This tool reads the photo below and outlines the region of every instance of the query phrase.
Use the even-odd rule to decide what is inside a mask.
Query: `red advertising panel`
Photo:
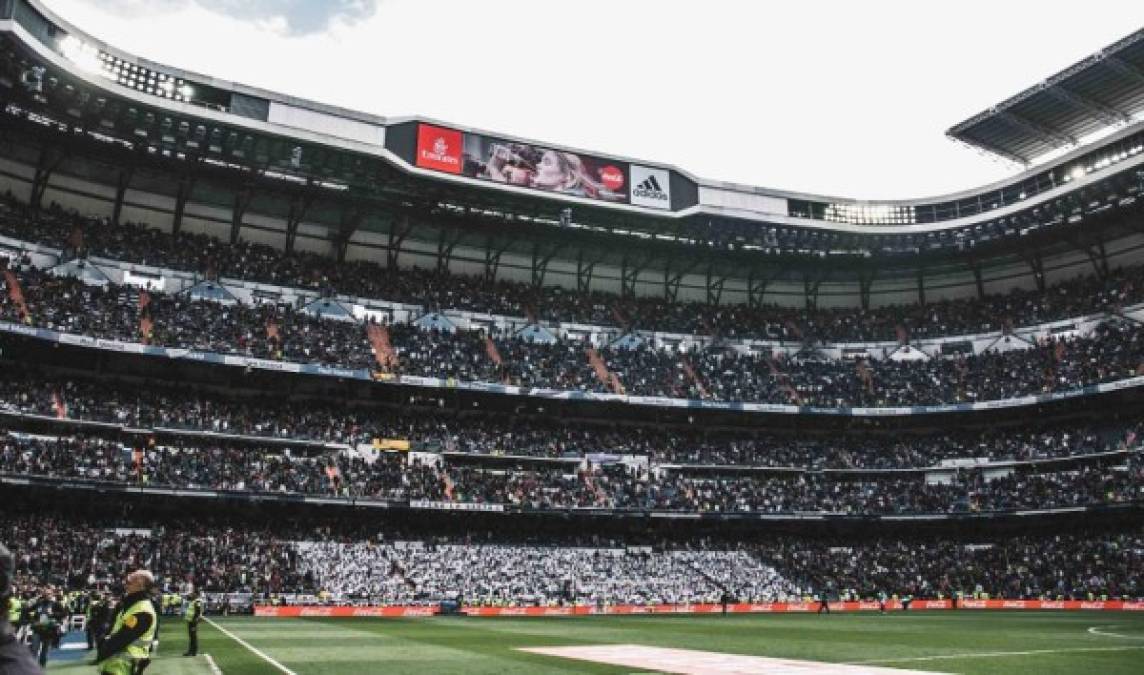
[[[463,134],[459,131],[423,124],[418,126],[417,145],[415,160],[415,166],[459,175],[462,171],[462,156]]]
[[[611,605],[601,609],[587,606],[561,607],[465,607],[462,612],[470,616],[487,617],[580,616],[600,614],[617,615],[722,613],[722,606],[717,604],[685,604],[681,605]],[[407,617],[430,616],[437,614],[437,606],[344,607],[340,606],[256,606],[254,615],[268,617]],[[959,603],[960,609],[992,610],[1144,611],[1144,602],[1112,601],[973,600],[964,600]],[[805,613],[818,611],[818,602],[778,602],[774,603],[744,603],[730,604],[726,610],[730,613]],[[876,611],[881,608],[878,602],[865,601],[861,602],[829,602],[832,611]],[[909,611],[926,610],[954,610],[951,600],[914,600]],[[890,601],[885,604],[888,611],[899,611],[903,608],[899,601]]]

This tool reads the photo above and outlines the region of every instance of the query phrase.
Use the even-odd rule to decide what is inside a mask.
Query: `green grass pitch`
[[[634,669],[524,653],[516,648],[578,645],[635,644],[825,662],[856,663],[924,671],[966,673],[1070,673],[1107,674],[1144,672],[1144,614],[1087,612],[975,612],[966,611],[879,615],[875,613],[816,615],[643,616],[554,618],[294,619],[226,618],[217,624],[297,675],[350,675],[370,673],[631,673]],[[249,675],[284,672],[210,624],[200,628],[200,652],[209,653],[224,675]],[[168,620],[163,624],[159,656],[147,675],[211,674],[205,659],[179,658],[186,645],[181,621]],[[52,672],[95,672],[72,665]]]

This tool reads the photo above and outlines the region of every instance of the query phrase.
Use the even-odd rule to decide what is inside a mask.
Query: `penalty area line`
[[[855,665],[887,663],[935,661],[940,660],[951,660],[971,658],[980,658],[1050,654],[1077,652],[1102,652],[1140,650],[1144,649],[1144,645],[1133,645],[1131,646],[1099,647],[1085,647],[1016,651],[1006,651],[950,654],[915,657],[877,659],[849,662],[848,663]]]
[[[248,650],[261,658],[285,675],[298,675],[271,657],[210,619],[203,616],[203,620]]]

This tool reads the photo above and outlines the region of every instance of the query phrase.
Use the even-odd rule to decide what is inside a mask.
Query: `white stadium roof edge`
[[[962,228],[1022,211],[1104,178],[1106,174],[1098,170],[1016,202],[971,215],[933,222],[904,224],[856,224],[791,216],[788,208],[789,200],[804,200],[860,209],[908,207],[961,200],[1020,184],[1054,168],[1067,167],[1099,147],[1110,145],[1144,131],[1144,74],[1140,78],[1140,112],[1118,115],[1088,98],[1051,93],[1063,103],[1080,108],[1085,100],[1092,117],[1119,124],[1121,128],[1087,145],[1079,144],[1042,165],[996,182],[945,195],[895,200],[860,200],[738,184],[699,177],[674,165],[561,146],[414,115],[384,117],[278,93],[161,64],[125,52],[94,37],[55,14],[39,0],[7,0],[31,8],[55,27],[54,40],[69,37],[119,60],[198,85],[263,100],[277,110],[274,123],[184,102],[148,96],[83,68],[30,33],[14,18],[0,19],[0,34],[11,34],[40,57],[93,87],[140,104],[196,116],[203,119],[358,153],[378,156],[412,174],[441,181],[599,208],[621,210],[668,219],[699,215],[732,218],[765,224],[868,234],[920,234]],[[385,148],[385,129],[412,122],[421,122],[460,131],[675,172],[698,186],[698,203],[680,210],[664,211],[552,193],[543,193],[419,168]],[[1102,55],[1120,45],[1138,46],[1144,59],[1143,29],[1012,99],[948,130],[951,137],[992,152],[987,143],[969,138],[973,124],[986,124],[994,114],[1015,129],[1033,134],[1037,125],[1014,125],[1014,115],[1001,108],[1041,93],[1078,72],[1097,67]],[[1120,171],[1144,166],[1144,151],[1113,164]],[[1127,78],[1144,73],[1144,69],[1130,63],[1126,66],[1113,66]],[[1060,151],[1062,135],[1050,139]],[[1014,159],[1014,154],[999,150],[998,154]]]

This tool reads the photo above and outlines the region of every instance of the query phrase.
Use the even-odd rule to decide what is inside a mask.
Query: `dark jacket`
[[[9,624],[6,619],[0,619],[0,675],[42,675],[43,672],[27,647],[17,642]]]

